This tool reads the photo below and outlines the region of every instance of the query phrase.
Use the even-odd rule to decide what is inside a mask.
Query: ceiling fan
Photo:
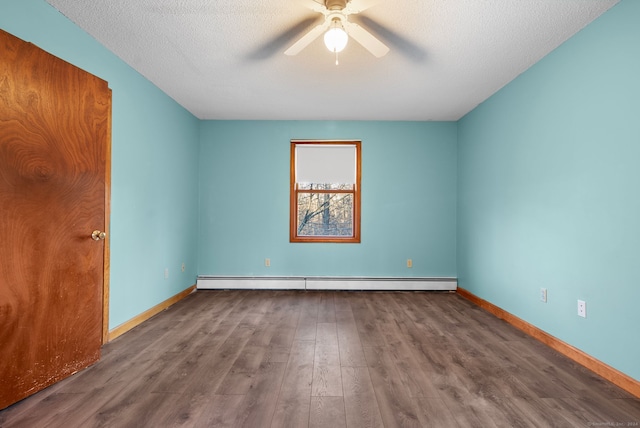
[[[321,35],[325,34],[324,38],[325,44],[330,51],[336,53],[336,65],[337,63],[337,53],[343,50],[350,36],[376,57],[383,57],[390,49],[368,31],[359,25],[348,21],[348,16],[359,13],[378,3],[381,0],[324,0],[324,5],[312,0],[299,0],[308,8],[325,16],[325,21],[308,32],[287,49],[284,53],[291,56],[296,55]]]

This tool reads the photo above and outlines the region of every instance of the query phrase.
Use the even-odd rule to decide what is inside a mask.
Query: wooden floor
[[[105,346],[101,362],[0,412],[0,427],[293,427],[553,427],[640,426],[640,401],[458,296],[450,293],[406,292],[199,291]]]

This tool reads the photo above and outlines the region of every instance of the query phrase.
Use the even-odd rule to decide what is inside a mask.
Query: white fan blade
[[[327,10],[324,4],[321,4],[313,0],[298,0],[302,5],[316,12],[323,13]]]
[[[369,32],[357,24],[349,22],[345,20],[343,24],[348,35],[354,39],[376,57],[380,58],[388,53],[389,48]]]
[[[344,10],[345,14],[356,14],[361,12],[381,2],[383,0],[350,0],[347,4]]]
[[[307,33],[301,38],[288,48],[284,53],[291,56],[296,55],[326,31],[330,24],[330,22],[326,21],[324,23],[315,27]]]

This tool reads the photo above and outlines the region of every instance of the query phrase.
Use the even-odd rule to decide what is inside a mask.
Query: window
[[[360,170],[361,148],[360,141],[291,141],[291,187],[290,210],[290,242],[315,242],[360,243]]]

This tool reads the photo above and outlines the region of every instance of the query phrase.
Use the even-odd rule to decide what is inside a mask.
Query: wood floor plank
[[[247,346],[256,346],[269,347],[271,343],[273,337],[276,332],[278,325],[270,322],[267,317],[254,329],[252,336],[247,343]]]
[[[254,299],[243,299],[243,303],[248,304],[251,309],[245,308],[242,313],[243,317],[234,317],[234,322],[229,324],[230,330],[226,336],[226,340],[217,346],[206,346],[207,341],[199,347],[197,352],[188,354],[191,358],[182,357],[180,366],[175,369],[171,375],[164,376],[164,382],[155,391],[175,392],[182,393],[188,388],[192,391],[204,393],[217,390],[250,340],[254,337],[255,330],[260,326],[270,305],[269,301]],[[226,323],[221,323],[219,327],[224,328]]]
[[[367,299],[361,295],[355,295],[352,304],[352,311],[360,341],[363,347],[378,347],[385,346],[384,338],[382,337],[378,328],[379,324],[375,314],[367,304]],[[377,294],[373,294],[377,299]]]
[[[315,396],[311,398],[309,428],[346,428],[346,418],[344,405],[344,401],[342,397],[321,396]]]
[[[203,424],[208,423],[207,417],[211,416],[211,407],[220,409],[218,401],[223,401],[226,407],[233,405],[233,400],[227,400],[215,395],[196,392],[184,394],[151,394],[157,398],[149,402],[153,405],[146,408],[139,406],[138,411],[142,416],[129,417],[121,421],[125,425],[113,425],[110,421],[107,426],[140,426],[136,421],[144,421],[144,426],[155,427],[183,427],[188,428],[200,426],[213,426]],[[223,422],[234,409],[229,409],[224,413],[215,415],[219,421]],[[96,421],[88,421],[82,425],[69,424],[68,427],[83,426],[102,426]],[[245,398],[242,396],[226,396],[232,398]]]
[[[321,300],[319,304],[318,310],[317,323],[336,323],[335,313],[334,292],[323,292],[321,295]]]
[[[404,314],[410,319],[421,335],[416,337],[416,341],[420,343],[426,338],[440,337],[445,335],[446,326],[438,316],[439,307],[430,300],[419,294],[415,295],[410,293],[398,295],[397,300],[402,307]]]
[[[208,397],[200,412],[197,416],[193,425],[196,427],[202,427],[231,428],[235,426],[237,416],[241,411],[241,406],[245,399],[245,395],[214,395]]]
[[[397,324],[399,329],[402,333],[403,339],[414,344],[422,343],[433,335],[426,335],[422,326],[417,325],[415,321],[408,315],[406,305],[404,302],[405,295],[413,293],[390,293],[390,298],[387,302],[390,311],[392,315],[392,321]],[[423,296],[419,294],[414,295],[414,300],[422,300]]]
[[[620,410],[620,415],[625,418],[630,422],[640,418],[638,414],[638,409],[640,409],[640,398],[635,398],[615,398],[610,400],[616,408]],[[639,422],[638,426],[640,426],[640,420],[636,421]],[[616,414],[616,417],[619,417],[618,414]]]
[[[415,402],[411,397],[408,390],[401,381],[399,374],[391,356],[388,348],[365,348],[365,355],[368,365],[369,373],[382,419],[385,427],[419,427],[420,424],[415,406]]]
[[[529,338],[526,338],[511,342],[513,349],[541,371],[554,379],[556,383],[561,384],[572,391],[574,397],[599,402],[615,397],[624,398],[631,398],[630,394],[615,387],[600,376],[569,360],[555,351],[543,346],[538,346],[538,343]],[[590,379],[589,388],[584,382],[585,377]],[[594,388],[591,384],[597,385]]]
[[[486,383],[491,385],[490,389],[493,393],[503,397],[526,398],[537,396],[531,388],[526,384],[522,380],[517,374],[517,368],[501,364],[494,359],[488,357],[479,359],[480,364],[475,367],[479,375],[484,378]]]
[[[71,398],[67,393],[55,393],[37,401],[33,400],[34,396],[20,402],[0,412],[0,427],[17,427],[43,428],[61,426],[56,423],[60,416],[69,413],[69,418],[79,419],[80,424],[90,417],[90,415],[77,415],[74,411],[74,402],[76,402],[79,394],[72,394]],[[28,406],[20,406],[24,403],[29,404],[28,401],[33,402]]]
[[[339,347],[340,361],[341,367],[366,367],[366,362],[358,331],[352,311],[336,311],[338,341]]]
[[[514,405],[518,407],[519,411],[519,418],[530,421],[532,426],[543,428],[550,427],[554,427],[561,428],[571,426],[584,426],[584,423],[570,413],[562,411],[557,405],[553,406],[549,405],[553,399],[540,399],[532,397],[512,397],[511,399]]]
[[[282,309],[287,313],[281,316],[279,320],[274,323],[276,327],[269,346],[276,347],[291,347],[296,335],[297,328],[300,317],[304,317],[306,315],[301,313],[300,309],[287,309]]]
[[[457,427],[539,427],[596,426],[640,423],[640,400],[464,299],[449,293],[410,292],[260,291],[237,290],[231,291],[198,291],[103,347],[103,359],[94,365],[0,412],[1,428],[136,427],[144,426],[201,427],[281,427],[390,427],[394,426]]]
[[[308,299],[306,299],[302,307],[294,338],[296,340],[316,340],[316,326],[319,308],[319,304],[321,297],[319,293],[311,293]]]
[[[252,387],[246,395],[239,408],[233,426],[251,428],[269,426],[272,419],[278,398],[278,392],[280,388],[286,367],[286,363],[263,363],[257,373]]]
[[[253,383],[253,379],[258,371],[262,362],[267,352],[267,346],[245,345],[219,386],[216,391],[216,395],[245,395],[249,390]]]
[[[397,338],[402,335],[406,335],[410,327],[409,325],[410,321],[404,316],[397,311],[394,303],[398,293],[390,292],[378,293],[375,299],[367,299],[367,306],[372,314],[374,314],[377,321],[378,328],[389,346],[389,339]]]
[[[182,393],[188,388],[192,391],[205,392],[216,390],[242,351],[253,332],[253,328],[239,325],[221,346],[214,348],[203,347],[198,350],[197,359],[183,361],[179,368],[180,372],[175,372],[171,375],[161,376],[162,380],[160,385],[153,390],[158,391]]]
[[[311,395],[315,397],[320,396],[326,396],[341,397],[343,394],[343,390],[340,365],[335,365],[331,366],[325,365],[314,365],[313,372],[312,391]]]
[[[504,343],[498,342],[493,345],[498,357],[505,362],[511,373],[516,377],[522,379],[526,379],[526,385],[534,394],[537,398],[564,398],[573,397],[575,393],[570,387],[551,373],[546,374],[541,371],[541,367],[532,362],[519,352],[515,350],[513,342]]]
[[[365,297],[361,296],[362,305],[354,312],[354,316],[363,347],[378,347],[386,345],[385,335],[381,334],[385,331],[384,328],[388,321],[384,314],[378,313],[375,310]],[[378,294],[375,298],[379,298]]]
[[[337,325],[335,322],[331,323],[319,323],[316,324],[317,330],[315,346],[314,364],[318,365],[335,366],[340,366],[340,355],[338,345]]]
[[[288,362],[291,346],[287,343],[289,340],[287,335],[290,335],[290,329],[283,334],[279,332],[284,322],[280,313],[281,309],[276,307],[276,305],[271,305],[271,307],[264,317],[262,321],[255,330],[252,336],[246,346],[264,347],[265,351],[263,358],[263,362],[280,362],[284,363]],[[298,311],[294,311],[286,313],[290,320],[294,317],[300,319]],[[274,338],[278,333],[279,337]],[[314,325],[314,335],[315,333],[315,323]]]
[[[193,389],[193,373],[197,372],[200,365],[210,368],[208,360],[212,357],[220,356],[215,373],[222,377],[234,362],[237,357],[243,352],[246,344],[253,336],[264,317],[264,312],[268,306],[268,302],[262,302],[254,306],[254,310],[244,312],[244,317],[237,317],[235,322],[220,322],[218,328],[212,336],[219,339],[214,341],[208,334],[201,334],[197,333],[189,337],[187,342],[178,348],[175,346],[171,348],[172,352],[168,352],[175,364],[167,370],[154,392],[171,392],[182,393],[188,388]],[[185,338],[181,338],[179,342],[183,343]]]
[[[281,363],[285,363],[289,360],[290,354],[290,347],[282,346],[268,346],[264,358],[264,362],[271,362],[275,363],[279,362]]]
[[[579,400],[571,398],[562,398],[558,399],[542,399],[546,404],[551,403],[560,414],[567,419],[574,421],[576,426],[595,426],[604,422],[601,418],[599,410],[586,408],[584,406]],[[614,422],[608,420],[606,422]]]
[[[615,422],[615,425],[620,426],[621,423],[626,425],[630,422],[634,422],[640,424],[640,419],[633,415],[627,413],[625,409],[621,409],[618,405],[617,400],[609,400],[601,401],[588,396],[582,396],[574,398],[566,398],[561,401],[571,407],[581,409],[582,414],[584,414],[593,425],[603,422]]]
[[[438,387],[434,381],[433,371],[430,370],[431,367],[428,362],[417,349],[411,345],[412,342],[401,341],[389,349],[389,354],[398,370],[399,379],[407,389],[411,397],[439,397]]]
[[[465,385],[464,379],[461,379],[460,373],[464,378],[466,374],[459,366],[456,370],[452,370],[452,361],[448,354],[441,349],[439,343],[437,347],[427,343],[419,346],[421,352],[424,359],[424,366],[431,381],[439,391],[440,397],[444,392],[453,394],[455,396],[460,396],[468,391]]]
[[[278,427],[308,427],[313,373],[313,364],[315,345],[314,341],[295,341],[292,347],[290,356],[280,389],[277,403],[271,426],[275,428]]]
[[[334,303],[336,312],[340,311],[344,311],[351,312],[351,307],[350,300],[351,302],[350,292],[334,292]]]
[[[153,407],[161,405],[167,401],[173,405],[173,400],[169,399],[172,394],[154,392],[166,379],[162,373],[170,373],[174,376],[179,375],[175,372],[170,371],[179,363],[174,359],[175,354],[167,353],[156,359],[153,365],[145,366],[140,375],[143,382],[133,382],[132,373],[129,373],[129,379],[124,378],[114,384],[110,383],[108,388],[94,390],[85,400],[92,400],[83,402],[87,406],[80,411],[65,414],[66,426],[125,426],[128,420],[147,420],[150,412]],[[76,425],[77,419],[87,419],[82,424]]]
[[[459,426],[454,417],[440,397],[419,397],[415,399],[417,411],[417,415],[420,422],[421,426],[425,427],[440,428],[455,428]]]
[[[312,396],[342,396],[342,383],[340,365],[340,356],[337,332],[337,325],[334,321],[333,323],[317,323],[317,332],[315,344]]]
[[[374,389],[370,378],[368,369],[365,367],[342,367],[342,375],[344,391],[344,402],[347,428],[382,428],[384,425],[377,402]]]
[[[449,411],[454,417],[458,426],[463,427],[510,427],[500,416],[499,412],[492,408],[491,403],[486,400],[486,398],[472,394],[454,387],[450,387],[442,390],[441,398]]]

